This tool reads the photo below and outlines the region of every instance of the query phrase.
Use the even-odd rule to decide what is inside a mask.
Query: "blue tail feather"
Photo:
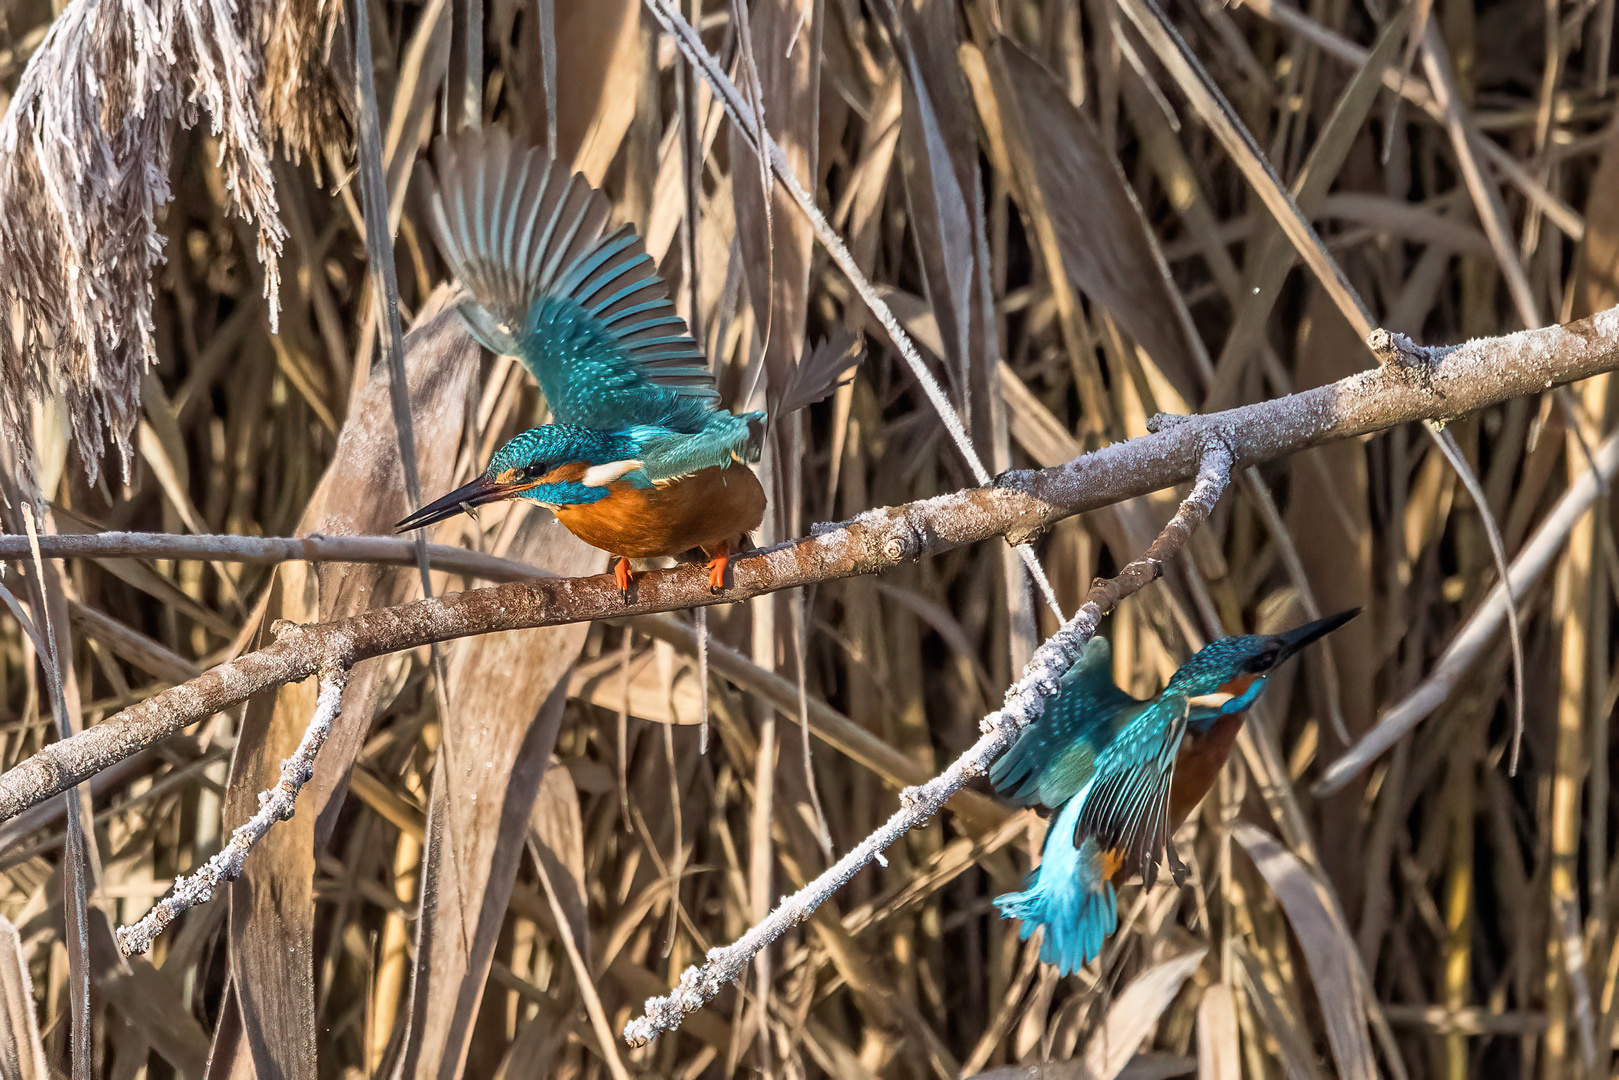
[[[1021,919],[1020,938],[1027,940],[1038,927],[1044,930],[1040,959],[1056,966],[1062,976],[1077,971],[1099,955],[1104,942],[1117,926],[1116,894],[1112,883],[1102,875],[1102,857],[1095,840],[1089,836],[1076,848],[1073,838],[1084,798],[1078,796],[1066,803],[1049,827],[1040,865],[1029,877],[1022,892],[999,895],[994,901],[1004,917]]]

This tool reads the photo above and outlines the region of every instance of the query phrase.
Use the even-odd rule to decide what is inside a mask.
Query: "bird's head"
[[[627,437],[568,425],[546,425],[523,432],[499,447],[485,471],[473,481],[422,507],[396,525],[397,532],[430,525],[481,505],[520,497],[551,508],[597,502],[609,495],[609,484],[641,466],[635,441]]]
[[[1209,644],[1178,669],[1165,690],[1185,695],[1190,701],[1194,721],[1242,712],[1258,699],[1270,674],[1289,658],[1309,644],[1345,624],[1360,612],[1357,608],[1318,620],[1281,634],[1228,637]]]

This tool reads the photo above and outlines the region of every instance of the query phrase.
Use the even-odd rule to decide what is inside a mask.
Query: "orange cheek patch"
[[[582,462],[564,463],[536,481],[536,485],[578,481],[583,478],[588,468],[586,464]]]
[[[1230,681],[1219,688],[1219,693],[1230,694],[1233,698],[1240,697],[1257,680],[1258,675],[1254,673],[1246,673]]]

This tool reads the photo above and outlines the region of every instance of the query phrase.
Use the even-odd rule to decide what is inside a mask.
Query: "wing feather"
[[[535,375],[557,421],[606,431],[647,424],[687,433],[700,432],[719,403],[707,362],[669,299],[668,290],[634,230],[626,225],[609,231],[610,206],[604,196],[535,149],[515,146],[505,132],[493,128],[441,140],[434,150],[434,168],[424,169],[430,192],[429,223],[441,252],[471,296],[461,309],[475,332],[490,349],[518,356]]]
[[[1125,874],[1139,873],[1149,888],[1155,881],[1159,855],[1169,843],[1168,809],[1176,758],[1186,726],[1187,702],[1182,695],[1168,695],[1146,707],[1116,739],[1100,762],[1078,825],[1079,833],[1096,837],[1102,848],[1120,851]]]
[[[1071,799],[1092,780],[1099,755],[1110,740],[1115,725],[1142,703],[1116,686],[1112,680],[1110,647],[1104,638],[1097,637],[1088,642],[1080,658],[1063,677],[1059,697],[1048,705],[1042,717],[1023,731],[1015,743],[991,768],[990,781],[997,791],[1017,805],[1043,805],[1054,808]]]

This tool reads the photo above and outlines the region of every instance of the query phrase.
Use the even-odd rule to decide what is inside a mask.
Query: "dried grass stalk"
[[[195,127],[207,113],[231,209],[254,226],[272,330],[278,317],[279,259],[286,232],[279,215],[260,91],[265,68],[264,29],[271,8],[262,1],[186,3],[175,0],[74,0],[56,20],[25,71],[0,131],[0,243],[8,257],[0,263],[0,421],[25,459],[32,456],[30,405],[58,393],[66,402],[69,431],[94,482],[109,431],[129,474],[143,375],[154,361],[152,273],[165,256],[156,212],[170,201],[171,140],[176,126]],[[275,41],[278,69],[305,70],[312,50],[282,18]],[[288,142],[313,133],[288,119],[299,111],[282,103],[297,94],[296,81],[284,82],[271,111]]]

